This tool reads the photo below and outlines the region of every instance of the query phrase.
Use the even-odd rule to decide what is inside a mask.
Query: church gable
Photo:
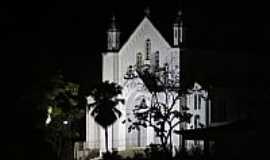
[[[148,18],[149,17],[145,17],[135,30],[131,35],[127,41],[122,47],[119,52],[119,79],[122,79],[124,74],[125,74],[126,70],[130,65],[134,66],[136,63],[136,59],[139,53],[142,57],[143,62],[147,58],[152,59],[152,58],[156,52],[159,52],[160,58],[160,64],[164,64],[166,60],[169,55],[171,50],[171,46],[169,44],[160,33],[154,26]],[[149,51],[149,55],[147,54]]]
[[[137,27],[133,33],[132,33],[128,39],[121,48],[120,51],[121,54],[121,51],[128,47],[129,43],[135,43],[139,40],[138,37],[142,38],[147,36],[151,36],[151,38],[154,38],[155,36],[155,40],[160,40],[160,43],[162,43],[166,46],[163,47],[171,48],[170,44],[169,44],[156,28],[152,23],[146,16],[142,21]]]

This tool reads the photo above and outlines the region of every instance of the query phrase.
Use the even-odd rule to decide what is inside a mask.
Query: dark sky
[[[187,38],[186,45],[196,57],[195,61],[189,64],[192,70],[202,69],[202,72],[196,72],[190,77],[203,77],[211,82],[220,81],[222,85],[227,86],[235,81],[239,84],[243,81],[246,88],[262,88],[267,87],[264,82],[269,79],[268,70],[269,66],[267,45],[270,41],[269,32],[270,25],[264,4],[258,4],[254,2],[225,0],[217,1],[194,1],[190,0],[182,1],[171,0],[167,1],[146,1],[142,0],[130,1],[111,1],[103,0],[83,2],[73,1],[31,1],[10,1],[0,7],[0,40],[1,66],[4,93],[10,98],[6,99],[9,105],[4,106],[9,112],[5,115],[12,115],[14,107],[26,107],[16,103],[20,97],[30,91],[33,84],[46,77],[51,71],[61,68],[68,79],[77,82],[86,87],[99,81],[101,77],[101,54],[106,43],[106,31],[112,12],[117,16],[124,38],[131,33],[143,18],[145,6],[149,6],[151,10],[151,19],[155,25],[168,40],[171,38],[171,24],[179,8],[183,10],[185,26],[187,30]],[[17,130],[7,123],[5,125],[12,129],[13,136]],[[10,124],[16,124],[14,117],[6,116],[15,121]]]
[[[257,80],[258,75],[266,75],[268,63],[267,45],[270,41],[269,31],[270,25],[264,4],[260,4],[252,2],[223,0],[219,1],[194,1],[190,0],[182,1],[146,1],[142,0],[130,1],[107,1],[103,0],[87,2],[67,1],[35,1],[9,1],[8,4],[1,5],[0,14],[1,31],[0,32],[2,60],[1,67],[5,82],[11,83],[14,89],[19,86],[21,91],[26,90],[36,81],[46,75],[49,69],[61,68],[67,78],[85,85],[94,83],[101,79],[101,52],[104,51],[106,43],[106,30],[112,13],[115,13],[119,23],[123,37],[127,37],[132,32],[142,19],[144,14],[144,8],[149,5],[151,12],[151,19],[154,24],[169,41],[171,40],[171,25],[179,8],[183,9],[184,22],[186,29],[186,47],[190,49],[196,55],[208,53],[206,61],[200,65],[211,64],[204,68],[214,77],[220,76],[211,73],[218,73],[221,67],[226,77],[233,77],[229,75],[234,70],[246,73],[252,72],[253,76]],[[196,63],[192,63],[193,68],[197,68]],[[225,56],[224,61],[218,55]],[[241,75],[235,78],[242,80]],[[19,91],[15,94],[22,95]]]
[[[194,79],[203,77],[201,81],[208,81],[226,86],[233,84],[236,80],[236,85],[243,82],[246,87],[261,85],[264,79],[269,79],[267,45],[269,41],[269,31],[270,25],[264,4],[242,1],[223,0],[219,1],[194,1],[190,0],[182,1],[146,1],[142,0],[130,1],[107,1],[103,0],[87,2],[67,1],[9,1],[6,5],[1,5],[0,14],[1,29],[0,33],[2,58],[1,67],[4,81],[8,89],[17,92],[9,92],[10,96],[17,98],[29,90],[34,83],[45,77],[51,70],[62,69],[66,78],[79,83],[85,88],[101,79],[101,52],[105,50],[106,40],[106,32],[112,12],[116,15],[122,33],[122,37],[126,38],[142,20],[146,6],[150,7],[152,21],[169,42],[172,38],[171,25],[178,10],[183,9],[184,24],[186,28],[186,48],[191,49],[192,56],[189,65],[192,71],[187,73]]]
[[[21,75],[31,69],[35,72],[39,72],[40,66],[57,64],[64,67],[67,72],[71,73],[72,77],[80,80],[84,79],[86,75],[94,74],[98,76],[86,76],[91,79],[99,76],[100,65],[96,65],[100,60],[100,52],[104,50],[106,42],[105,32],[109,22],[110,17],[114,11],[118,19],[124,37],[128,36],[140,22],[143,16],[143,11],[146,6],[150,6],[152,20],[155,25],[168,40],[171,40],[171,24],[178,9],[182,8],[184,15],[184,20],[187,30],[186,46],[191,49],[211,50],[222,51],[227,50],[229,54],[233,50],[249,51],[260,55],[263,52],[257,52],[258,49],[262,49],[268,41],[269,32],[267,28],[269,26],[263,8],[261,10],[256,8],[257,4],[238,1],[212,1],[206,2],[190,1],[170,1],[169,3],[165,1],[147,1],[139,0],[131,2],[129,1],[108,1],[100,0],[89,3],[70,1],[38,1],[10,2],[10,4],[1,8],[1,41],[5,49],[2,51],[8,55],[9,68],[13,68],[22,69]]]
[[[107,1],[102,0],[89,3],[70,1],[31,1],[12,3],[8,6],[1,9],[1,23],[4,28],[1,33],[1,40],[8,44],[8,52],[24,57],[31,58],[30,53],[35,53],[35,58],[41,55],[52,55],[57,57],[59,55],[71,55],[73,61],[81,61],[73,57],[82,57],[86,56],[95,57],[104,49],[105,40],[105,33],[110,16],[114,11],[118,18],[123,35],[131,33],[142,19],[145,6],[150,6],[152,18],[154,23],[166,37],[171,38],[170,35],[171,24],[178,9],[182,7],[184,14],[185,24],[187,28],[187,46],[190,48],[229,50],[254,50],[263,47],[263,43],[260,41],[268,31],[266,31],[267,26],[265,22],[264,14],[259,11],[254,4],[229,1],[210,2],[180,1],[161,2],[137,0],[133,2],[125,1]],[[265,25],[260,26],[260,18]],[[84,60],[81,64],[85,64]]]

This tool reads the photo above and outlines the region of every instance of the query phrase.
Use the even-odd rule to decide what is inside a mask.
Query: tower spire
[[[120,43],[120,32],[119,27],[116,21],[116,18],[114,14],[112,14],[111,20],[107,33],[107,49],[112,51],[113,49],[114,51],[119,49]]]
[[[182,44],[183,40],[183,27],[182,12],[180,9],[177,13],[176,19],[175,20],[173,24],[173,40],[174,40],[173,42],[174,46],[178,46]]]
[[[109,25],[109,30],[117,30],[118,28],[116,21],[116,18],[114,13],[113,13],[111,18],[110,27]]]

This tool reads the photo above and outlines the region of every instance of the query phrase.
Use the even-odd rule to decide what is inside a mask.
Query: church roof
[[[145,15],[145,17],[143,19],[131,34],[128,35],[130,36],[124,37],[126,39],[122,39],[120,40],[124,40],[121,46],[120,45],[120,50],[124,48],[129,40],[131,40],[145,25],[149,25],[152,29],[164,42],[168,47],[171,47],[170,43],[168,42],[160,32],[154,25],[151,21],[149,17],[150,17],[149,15]]]
[[[132,34],[142,25],[146,18],[148,20],[153,27],[158,33],[166,42],[170,47],[174,46],[173,43],[173,27],[175,23],[179,22],[182,17],[182,12],[178,11],[176,15],[167,13],[161,17],[150,13],[150,9],[146,8],[143,15],[134,14],[129,16],[131,18],[123,18],[114,14],[113,12],[112,17],[116,18],[114,20],[117,25],[117,28],[120,33],[120,49],[124,46],[131,37]],[[109,22],[108,24],[107,31],[111,28],[111,24],[112,18],[109,18]],[[106,49],[106,43],[104,43],[102,48]]]
[[[206,128],[192,129],[188,130],[176,131],[174,132],[184,136],[186,140],[189,139],[189,140],[202,139],[208,138],[209,139],[213,139],[224,138],[224,136],[235,136],[240,133],[240,134],[249,132],[253,134],[255,133],[255,121],[251,119],[238,119],[240,120],[225,121],[227,122],[216,124],[211,124],[210,127]]]

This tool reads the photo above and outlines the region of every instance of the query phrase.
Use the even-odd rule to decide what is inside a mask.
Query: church
[[[155,144],[160,143],[155,134],[152,128],[148,127],[138,131],[128,132],[128,123],[121,123],[128,118],[134,118],[132,111],[135,105],[139,104],[144,99],[148,105],[151,101],[151,95],[147,87],[136,71],[140,68],[147,66],[151,72],[155,72],[157,68],[164,68],[169,71],[170,75],[168,77],[176,83],[180,83],[181,76],[181,61],[182,47],[184,31],[183,27],[182,12],[179,11],[171,25],[172,35],[172,45],[167,41],[152,23],[149,10],[145,10],[145,15],[134,31],[124,43],[120,42],[121,31],[114,15],[112,18],[107,33],[107,41],[106,52],[102,53],[102,81],[106,81],[115,82],[119,84],[123,87],[123,91],[122,95],[125,100],[125,104],[119,104],[118,108],[122,113],[121,118],[108,128],[108,143],[110,151],[114,150],[121,151],[132,148],[144,148],[151,144]],[[184,129],[193,129],[207,127],[211,121],[211,101],[207,98],[208,94],[197,82],[188,90],[189,94],[184,96],[184,102],[192,115],[190,123],[184,125]],[[86,115],[86,140],[84,143],[83,148],[88,150],[97,149],[101,152],[105,152],[105,133],[103,128],[96,123],[91,115],[91,111],[87,110]],[[182,144],[180,135],[175,134],[172,138],[174,147],[178,147]],[[199,142],[191,141],[183,143],[189,148]],[[180,99],[174,107],[180,108]]]

